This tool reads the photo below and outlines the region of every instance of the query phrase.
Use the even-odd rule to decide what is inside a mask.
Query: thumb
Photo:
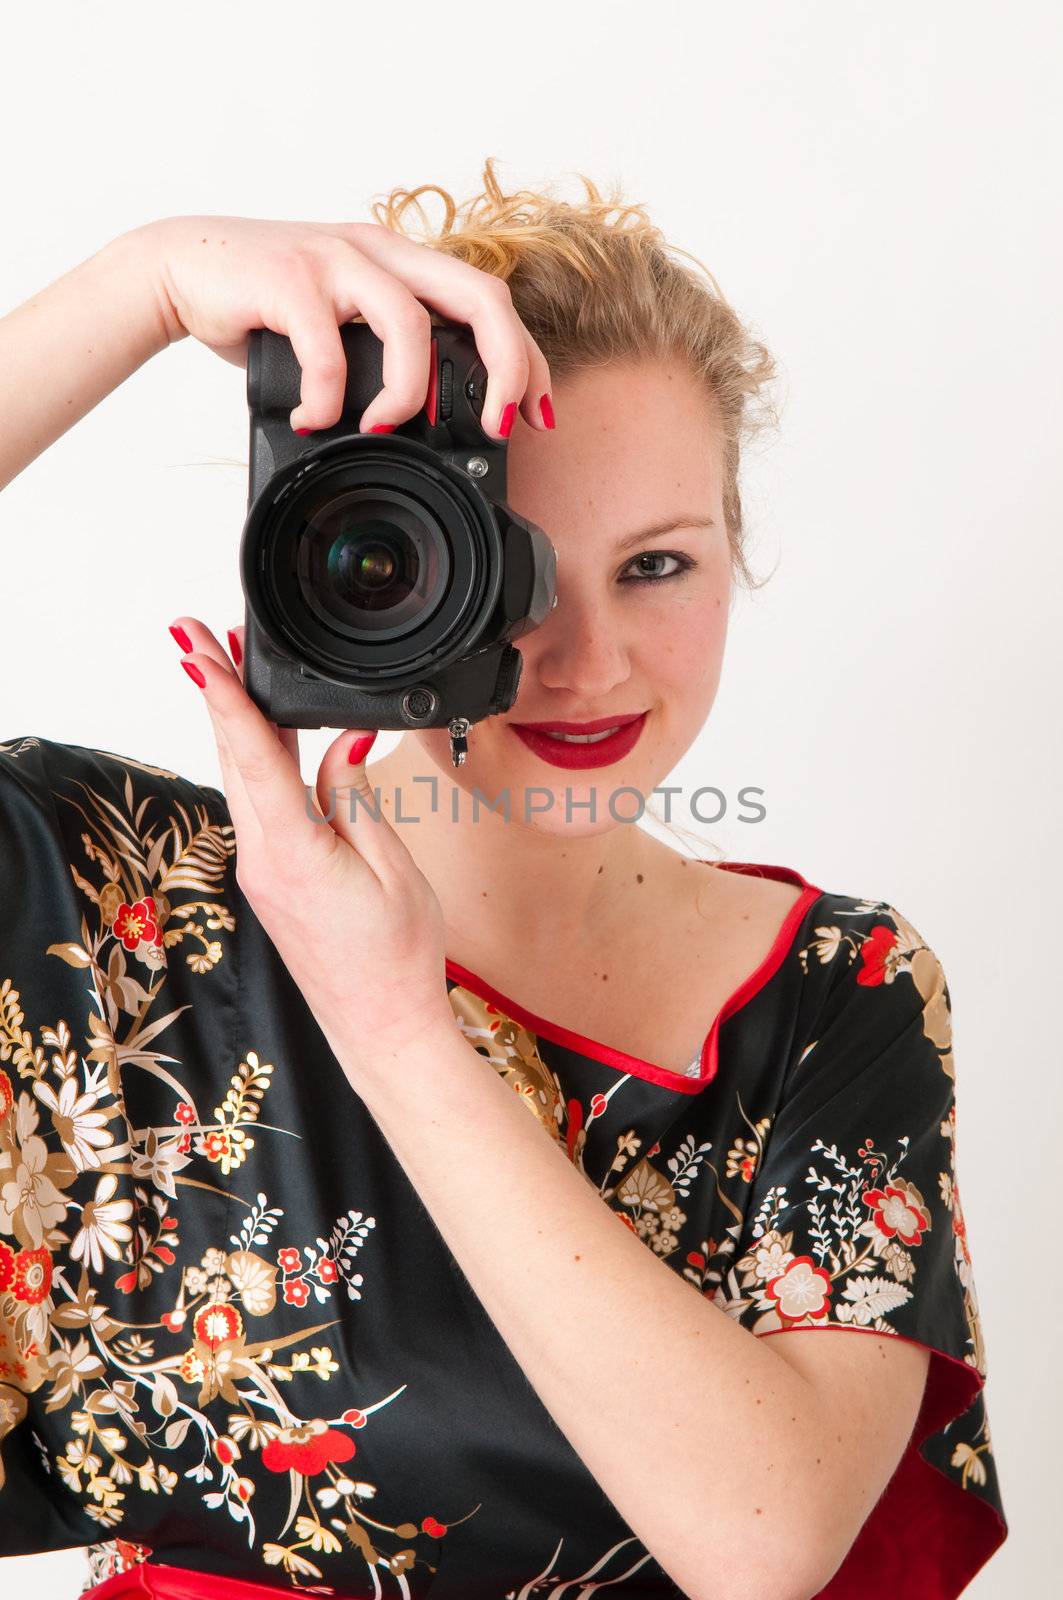
[[[325,751],[318,770],[315,798],[316,808],[338,834],[373,866],[380,857],[388,858],[398,841],[384,813],[383,805],[377,806],[377,796],[365,768],[366,758],[377,737],[377,730],[348,729],[339,735]]]

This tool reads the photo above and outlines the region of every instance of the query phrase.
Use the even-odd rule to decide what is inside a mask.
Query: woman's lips
[[[574,743],[552,738],[543,733],[516,723],[509,724],[512,730],[532,752],[553,766],[569,769],[590,769],[614,764],[628,755],[638,741],[645,724],[647,713],[643,713],[636,719],[618,728],[617,732],[609,738],[589,743]]]

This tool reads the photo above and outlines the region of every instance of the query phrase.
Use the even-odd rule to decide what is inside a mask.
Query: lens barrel
[[[497,604],[504,565],[499,529],[487,501],[467,475],[415,440],[389,438],[386,443],[357,434],[330,441],[274,474],[249,510],[241,553],[242,580],[248,605],[265,637],[327,675],[367,684],[400,679],[446,663],[471,649]]]

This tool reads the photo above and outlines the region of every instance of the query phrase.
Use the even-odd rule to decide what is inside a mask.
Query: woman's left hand
[[[200,689],[212,721],[224,786],[236,838],[236,881],[283,960],[353,1085],[434,1028],[453,1028],[453,1014],[446,1000],[444,922],[438,897],[383,812],[375,816],[375,798],[364,767],[368,744],[355,766],[347,758],[361,730],[346,730],[335,739],[322,758],[312,800],[300,773],[297,730],[279,729],[266,719],[244,689],[241,673],[204,623],[181,616],[171,629],[185,653],[182,665],[196,669],[204,681]],[[242,661],[243,628],[229,631],[237,661]]]

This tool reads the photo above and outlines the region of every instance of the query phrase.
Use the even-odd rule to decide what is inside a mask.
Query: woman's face
[[[723,516],[720,438],[712,406],[681,363],[638,362],[579,372],[553,389],[557,430],[542,434],[517,419],[508,449],[508,503],[546,532],[557,553],[556,604],[542,625],[513,642],[523,658],[518,696],[510,710],[472,725],[465,764],[453,767],[445,728],[412,735],[453,783],[497,806],[507,790],[512,821],[555,835],[580,836],[603,832],[639,815],[636,796],[614,792],[629,785],[646,796],[667,777],[697,735],[712,707],[720,677],[732,584],[731,556]],[[646,713],[634,747],[594,767],[563,768],[529,746],[514,729],[525,723],[618,721]],[[594,752],[594,745],[553,744],[562,752]]]

